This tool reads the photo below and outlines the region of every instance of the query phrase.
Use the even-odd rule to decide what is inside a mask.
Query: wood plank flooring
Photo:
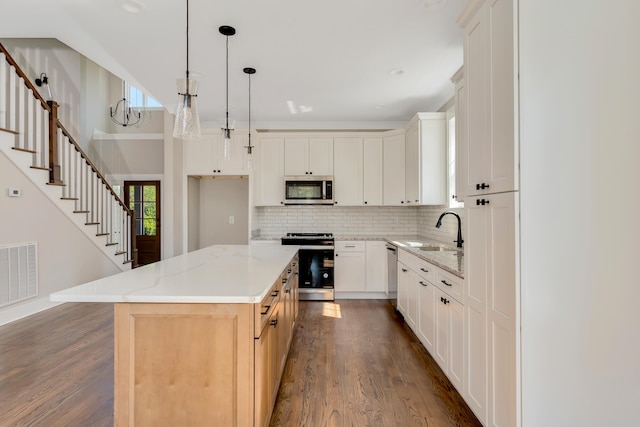
[[[297,327],[270,426],[318,427],[323,426],[480,426],[478,422],[432,359],[386,301],[370,300],[343,300],[335,303],[301,302]],[[87,426],[96,427],[113,425],[113,305],[96,303],[69,303],[0,327],[0,426]]]
[[[270,426],[389,426],[481,426],[478,421],[429,354],[388,303],[382,300],[339,300],[334,303],[302,302],[297,326]]]

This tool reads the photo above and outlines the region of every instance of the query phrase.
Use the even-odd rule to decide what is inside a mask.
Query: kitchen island
[[[114,391],[114,422],[116,426],[175,425],[262,426],[268,423],[291,340],[297,309],[297,246],[268,247],[250,246],[212,246],[200,250],[51,294],[51,301],[74,302],[110,302],[115,304]]]

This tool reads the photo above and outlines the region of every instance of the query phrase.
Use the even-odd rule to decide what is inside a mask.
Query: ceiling
[[[220,25],[232,25],[238,32],[229,38],[229,116],[238,121],[237,127],[246,122],[248,113],[248,76],[241,71],[245,67],[254,67],[258,72],[251,77],[252,99],[251,103],[252,125],[257,128],[368,129],[392,128],[404,124],[418,111],[436,111],[453,96],[453,86],[449,79],[462,64],[462,31],[455,22],[468,0],[189,0],[189,65],[191,77],[200,80],[198,99],[201,121],[216,128],[225,111],[225,37],[217,31]],[[4,6],[0,22],[0,38],[56,38],[120,77],[137,85],[172,111],[177,100],[176,79],[185,77],[186,67],[186,0],[16,0]]]

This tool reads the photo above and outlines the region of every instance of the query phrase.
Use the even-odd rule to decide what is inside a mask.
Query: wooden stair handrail
[[[127,207],[101,173],[75,140],[66,129],[58,119],[57,124],[58,128],[60,128],[63,134],[68,138],[70,142],[74,147],[75,150],[79,152],[81,156],[92,169],[100,179],[117,201],[123,209],[127,211],[131,216],[132,211]]]
[[[0,42],[0,51],[4,56],[9,65],[14,68],[16,73],[30,90],[43,109],[49,113],[49,143],[50,161],[57,155],[57,129],[60,129],[64,136],[66,136],[73,147],[105,186],[120,206],[130,218],[130,244],[131,258],[124,263],[133,262],[134,269],[137,265],[137,251],[135,235],[136,225],[135,211],[127,207],[92,161],[89,158],[76,141],[63,125],[57,117],[57,108],[58,104],[54,101],[47,102],[40,94],[37,89],[28,77],[12,57],[4,46]],[[62,181],[59,181],[59,165],[50,163],[50,184],[62,185]],[[16,133],[15,131],[7,130],[7,131]]]
[[[115,198],[122,208],[126,210],[129,215],[131,215],[131,211],[123,202],[95,165],[93,163],[75,140],[58,119],[56,118],[57,124],[56,122],[57,127],[61,129],[64,135],[65,135],[87,163],[97,175],[110,192]],[[0,51],[4,54],[5,58],[10,65],[15,68],[16,72],[23,80],[26,86],[31,89],[35,98],[40,101],[40,103],[43,108],[51,113],[51,108],[40,94],[37,89],[20,67],[11,56],[4,46],[0,42]]]
[[[27,76],[11,56],[4,46],[0,42],[0,52],[4,53],[4,56],[7,62],[15,69],[17,74],[24,80],[26,86],[31,89],[33,94],[36,99],[40,101],[41,106],[46,110],[50,112],[51,110],[46,101],[40,94],[37,89],[30,80]]]

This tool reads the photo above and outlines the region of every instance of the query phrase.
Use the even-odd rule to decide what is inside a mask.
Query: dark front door
[[[161,238],[160,227],[161,223],[160,208],[160,181],[125,181],[124,184],[125,203],[130,209],[134,210],[136,218],[136,247],[138,251],[138,264],[141,265],[149,264],[160,260],[161,255]]]

